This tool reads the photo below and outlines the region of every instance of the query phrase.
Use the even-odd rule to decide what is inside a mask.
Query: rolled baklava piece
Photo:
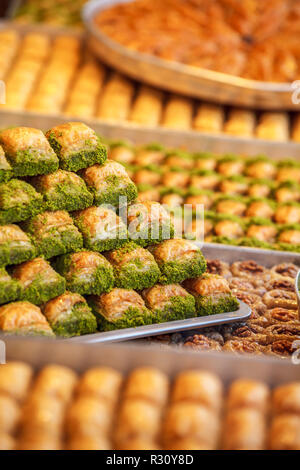
[[[59,165],[58,158],[54,151],[52,149],[42,131],[37,129],[26,127],[16,127],[3,130],[0,134],[0,143],[3,148],[7,158],[12,167],[15,176],[31,176],[51,173],[57,170]]]
[[[277,229],[276,225],[272,223],[269,219],[255,217],[251,218],[247,224],[246,236],[250,239],[254,239],[262,242],[262,248],[265,242],[267,243],[271,243],[275,242],[276,237],[277,233]]]
[[[217,156],[211,153],[205,152],[198,152],[193,155],[193,157],[195,164],[195,169],[202,171],[213,171],[216,169],[217,163]]]
[[[58,438],[60,438],[62,434],[64,421],[64,403],[54,397],[32,392],[26,401],[23,407],[20,426],[20,430],[21,440],[26,437],[26,438],[32,435],[38,436],[38,434],[46,436],[52,436]]]
[[[32,393],[36,393],[41,396],[48,396],[56,399],[66,405],[69,403],[72,398],[78,378],[76,373],[71,369],[67,367],[58,365],[47,365],[40,371],[35,381],[33,386]]]
[[[256,129],[256,137],[261,139],[277,141],[289,141],[289,117],[288,113],[284,112],[265,112],[261,114],[258,125]]]
[[[150,311],[146,308],[145,303],[141,296],[133,290],[119,288],[115,288],[108,293],[103,294],[99,296],[94,295],[87,298],[93,313],[97,317],[98,326],[100,331],[108,331],[117,329],[128,328],[150,324],[152,323],[152,316]]]
[[[171,405],[167,411],[164,421],[162,433],[163,438],[164,448],[168,449],[172,448],[173,443],[183,439],[192,439],[204,449],[216,449],[218,444],[220,429],[220,425],[218,415],[213,411],[202,405],[189,402],[179,402]]]
[[[76,292],[82,295],[94,294],[99,295],[111,289],[114,284],[114,280],[113,269],[109,262],[99,253],[92,251],[79,251],[79,252],[67,254],[60,257],[55,261],[55,267],[60,274],[65,277],[67,289],[72,292]]]
[[[276,387],[273,393],[272,398],[272,409],[275,414],[282,414],[287,413],[300,414],[300,382],[293,382]]]
[[[228,134],[237,136],[246,137],[252,137],[255,129],[256,117],[254,112],[250,110],[239,109],[233,108],[235,109],[230,109],[229,113],[228,118],[224,126],[224,132]]]
[[[247,217],[260,217],[268,219],[272,219],[273,215],[274,216],[276,205],[273,200],[268,199],[264,198],[250,198],[247,209],[245,215]]]
[[[266,424],[264,415],[258,410],[251,408],[237,408],[228,412],[225,419],[222,442],[222,448],[225,450],[262,450],[266,448]]]
[[[214,218],[213,230],[216,237],[221,240],[223,237],[225,241],[226,238],[237,239],[243,236],[245,232],[244,231],[245,225],[243,219],[234,215],[227,214],[217,214]]]
[[[216,314],[238,310],[239,304],[235,296],[232,294],[227,280],[218,275],[208,274],[203,274],[201,277],[184,281],[184,286],[191,294],[195,296],[197,314],[199,316]]]
[[[52,127],[46,134],[47,137],[51,146],[58,156],[60,163],[60,167],[64,170],[72,171],[76,172],[80,169],[89,167],[97,163],[101,165],[106,160],[107,156],[106,147],[101,142],[95,131],[83,123],[79,122],[71,122]]]
[[[132,99],[134,92],[134,83],[118,73],[113,73],[108,79],[106,84],[100,97],[99,108],[97,114],[98,118],[110,121],[123,121],[128,119]]]
[[[147,250],[132,242],[128,242],[120,248],[106,253],[106,257],[113,267],[115,280],[115,286],[119,288],[141,290],[153,286],[158,280],[160,275],[160,271],[156,262],[152,254]]]
[[[103,252],[104,251],[115,249],[125,244],[128,239],[128,235],[126,226],[120,217],[113,210],[103,207],[97,207],[93,206],[84,210],[74,213],[74,219],[75,223],[83,235],[84,245],[88,250]]]
[[[182,320],[186,318],[194,317],[196,316],[195,301],[194,297],[188,293],[185,289],[178,284],[170,284],[166,285],[157,285],[143,291],[142,294],[147,306],[153,313],[153,323],[165,322],[175,320]]]
[[[264,156],[259,156],[249,159],[246,163],[246,167],[245,172],[246,176],[253,178],[266,178],[273,179],[275,176],[277,171],[275,162],[271,160]]]
[[[27,364],[22,362],[14,361],[8,361],[5,365],[1,366],[0,371],[0,394],[6,395],[10,397],[19,402],[23,402],[27,396],[29,391],[33,375],[33,371],[31,367]]]
[[[243,158],[237,155],[232,154],[228,154],[218,159],[217,164],[217,171],[224,176],[227,177],[242,175],[244,171],[245,166],[245,162]]]
[[[284,182],[292,184],[293,182],[299,184],[300,182],[300,163],[298,160],[290,159],[286,159],[281,161],[278,163],[278,168],[276,178],[276,182],[280,183],[284,183]]]
[[[221,410],[223,399],[223,387],[222,383],[218,377],[210,372],[198,370],[191,370],[182,372],[177,375],[173,387],[171,395],[171,403],[187,402],[202,405],[214,412],[219,413]]]
[[[106,401],[111,407],[115,406],[118,400],[123,380],[122,374],[115,370],[107,367],[95,367],[86,371],[80,378],[77,388],[77,393],[80,397],[85,396],[100,400],[101,401]]]
[[[84,181],[75,173],[59,169],[55,172],[49,175],[37,176],[32,178],[31,182],[38,192],[42,194],[44,198],[46,209],[52,211],[62,210],[73,211],[83,209],[92,205],[93,201],[93,196],[88,190]]]
[[[129,142],[125,141],[113,141],[109,143],[109,157],[110,159],[118,162],[124,164],[129,164],[133,163],[135,156],[135,150],[134,148]]]
[[[21,335],[33,335],[54,336],[53,332],[46,319],[42,313],[40,308],[26,301],[17,301],[4,305],[0,307],[0,329],[5,333],[9,333]]]
[[[196,130],[209,133],[221,133],[223,129],[224,121],[224,109],[222,106],[209,103],[201,103],[197,106],[196,113],[194,120],[193,126]]]
[[[270,428],[268,439],[269,443],[269,450],[300,450],[300,416],[296,414],[290,413],[283,413],[273,418]]]
[[[192,175],[190,179],[190,187],[202,190],[202,189],[207,190],[216,190],[220,182],[221,178],[221,176],[217,173],[211,170],[210,170],[203,169],[195,171],[196,172]]]
[[[103,436],[107,436],[111,426],[112,414],[112,410],[108,403],[102,400],[87,396],[79,396],[71,405],[67,411],[66,422],[66,429],[69,436],[75,435],[88,437]]]
[[[153,143],[144,146],[136,150],[136,153],[134,163],[137,165],[143,166],[154,165],[158,165],[162,164],[165,158],[165,147],[158,143]]]
[[[174,227],[172,223],[170,215],[162,205],[156,202],[148,201],[143,203],[139,202],[134,204],[129,207],[127,212],[128,228],[129,237],[141,246],[145,246],[163,241],[174,237]]]
[[[0,396],[0,436],[3,434],[9,434],[14,435],[17,429],[20,417],[21,411],[20,407],[16,400],[8,395],[2,394]],[[0,448],[1,450],[1,443]],[[1,436],[0,439],[1,441]]]
[[[284,182],[279,184],[279,186],[275,189],[274,190],[274,197],[277,203],[284,203],[292,201],[296,201],[299,202],[300,200],[300,185],[297,183],[290,181],[286,181]]]
[[[128,400],[124,400],[119,410],[114,437],[115,444],[117,449],[124,447],[129,440],[138,438],[150,440],[155,442],[159,436],[162,414],[161,409],[154,404],[141,399],[132,399]]]
[[[22,288],[20,283],[16,280],[11,277],[4,268],[0,268],[0,304],[4,304],[16,300],[20,299],[21,295]]]
[[[220,182],[219,189],[222,193],[230,195],[244,195],[248,192],[249,184],[249,179],[245,177],[238,175],[234,175],[227,178],[226,178]]]
[[[236,216],[240,217],[244,216],[247,209],[247,201],[241,196],[229,196],[231,195],[225,196],[225,195],[219,197],[216,201],[214,206],[215,210],[218,214],[223,214]]]
[[[146,85],[141,85],[138,91],[137,96],[131,110],[129,118],[132,121],[138,124],[149,127],[155,127],[159,126],[163,107],[163,93],[159,90],[149,87]]]
[[[78,229],[74,224],[73,220],[66,211],[59,211],[51,212],[47,211],[28,220],[24,224],[24,228],[34,240],[38,253],[47,259],[67,253],[79,250],[83,247],[83,241],[82,236]]]
[[[270,196],[274,185],[274,182],[263,178],[251,178],[249,181],[248,192],[247,190],[247,195],[251,197],[259,197],[266,198]]]
[[[292,201],[293,202],[282,203],[284,204],[279,204],[276,209],[274,215],[274,221],[278,224],[299,224],[300,222],[300,203],[299,203]]]
[[[11,264],[18,264],[31,259],[35,257],[36,253],[36,250],[31,241],[29,236],[25,233],[17,225],[9,224],[11,225],[0,226],[0,266],[3,266]]]
[[[270,401],[270,391],[267,385],[262,382],[257,381],[249,379],[237,379],[230,385],[227,398],[226,407],[228,411],[236,409],[240,409],[247,408],[253,409],[265,414],[269,411]]]
[[[43,211],[44,207],[42,195],[37,192],[34,187],[24,181],[16,179],[11,179],[10,181],[0,184],[0,224],[8,224],[25,220],[30,217],[32,217]]]
[[[96,205],[109,204],[115,207],[123,206],[132,202],[137,198],[137,190],[135,184],[130,179],[123,165],[117,162],[109,160],[102,165],[96,164],[82,171],[81,174],[89,189],[94,195],[94,200]]]
[[[60,295],[65,291],[66,285],[65,279],[56,272],[47,261],[42,258],[36,258],[30,261],[27,261],[13,268],[12,273],[12,277],[21,285],[22,291],[21,293],[22,299],[37,305],[41,305],[51,299]]]
[[[168,399],[169,389],[169,381],[166,375],[158,369],[151,367],[141,367],[134,370],[130,373],[124,388],[123,397],[126,400],[144,400],[157,406],[162,407],[166,405]]]
[[[170,97],[165,107],[164,114],[162,121],[162,126],[169,128],[183,130],[187,130],[192,127],[193,109],[193,102],[191,99],[181,96],[174,96],[176,95]]]
[[[0,183],[3,182],[5,182],[12,178],[13,174],[12,168],[7,159],[6,158],[3,148],[0,145]]]
[[[186,279],[198,277],[204,273],[206,269],[206,261],[201,251],[194,242],[182,239],[173,239],[169,240],[166,240],[159,244],[149,248],[157,263],[162,274],[160,278],[160,283],[165,284],[180,283]]]
[[[50,324],[54,332],[59,336],[68,337],[94,333],[97,329],[97,324],[95,316],[92,313],[84,297],[77,293],[65,292],[65,293],[47,302],[43,307],[43,312]]]
[[[293,245],[296,248],[299,244],[300,246],[300,224],[293,224],[291,225],[284,225],[280,227],[278,239],[277,240],[282,248],[289,247],[289,245]]]
[[[194,159],[193,155],[187,152],[181,150],[173,149],[175,150],[171,150],[166,153],[164,165],[169,168],[179,169],[186,170],[192,170],[194,166]]]

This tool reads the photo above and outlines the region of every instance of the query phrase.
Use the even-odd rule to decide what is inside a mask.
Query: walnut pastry
[[[282,323],[290,322],[299,320],[298,319],[298,313],[296,310],[292,310],[285,308],[279,307],[277,307],[267,311],[265,315],[266,320],[271,324],[279,322]]]
[[[299,267],[292,263],[282,263],[272,267],[271,271],[282,276],[288,277],[291,278],[295,278],[298,272],[299,268]]]
[[[237,353],[257,354],[261,354],[265,351],[265,347],[256,343],[255,341],[250,341],[249,339],[239,338],[238,339],[234,338],[236,339],[231,339],[225,342],[225,344],[223,347],[223,351],[227,351]]]
[[[232,274],[229,268],[229,264],[225,262],[215,259],[211,260],[206,260],[207,266],[207,271],[208,273],[221,275],[223,277],[228,278],[232,277]]]
[[[284,290],[278,289],[274,289],[272,290],[267,292],[263,297],[263,301],[269,309],[270,308],[280,307],[295,310],[297,309],[297,304],[296,295],[295,293]]]
[[[254,276],[257,278],[263,278],[266,273],[267,275],[268,271],[264,266],[260,265],[259,264],[252,260],[248,260],[244,261],[240,261],[234,262],[231,266],[231,271],[233,275],[233,276],[244,277],[248,278]]]
[[[184,347],[189,347],[195,350],[210,350],[221,351],[222,349],[220,343],[214,340],[210,339],[204,335],[200,334],[200,335],[196,334],[196,335],[188,337],[184,343]]]

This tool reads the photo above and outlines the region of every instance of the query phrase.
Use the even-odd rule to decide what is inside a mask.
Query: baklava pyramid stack
[[[0,329],[7,333],[35,334],[71,336],[127,327],[235,310],[238,305],[225,280],[219,276],[205,274],[206,262],[199,248],[188,240],[174,239],[174,229],[169,213],[158,202],[136,202],[138,196],[136,187],[121,164],[107,159],[106,148],[92,129],[82,123],[72,122],[54,127],[45,134],[40,130],[22,127],[6,129],[0,133],[0,304]]]

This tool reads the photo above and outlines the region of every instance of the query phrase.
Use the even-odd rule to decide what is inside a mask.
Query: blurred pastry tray
[[[52,341],[41,339],[30,339],[6,338],[6,361],[14,360],[27,362],[37,370],[48,364],[58,364],[70,367],[80,373],[91,367],[102,366],[111,367],[126,374],[136,367],[149,366],[158,368],[166,373],[171,379],[180,372],[190,369],[205,369],[217,374],[226,385],[235,379],[245,377],[249,379],[260,380],[272,387],[283,383],[300,379],[300,368],[289,361],[284,361],[274,358],[249,356],[245,355],[235,355],[231,353],[201,352],[173,349],[165,349],[162,354],[161,348],[156,346],[140,346],[132,344],[128,345],[103,345],[69,344],[65,342],[57,342],[54,349]]]
[[[210,132],[194,129],[192,121],[186,129],[167,127],[164,122],[159,122],[157,126],[146,126],[130,120],[111,120],[98,117],[76,117],[65,114],[63,108],[57,113],[41,113],[25,109],[17,110],[11,110],[0,107],[0,128],[12,126],[26,126],[37,127],[47,130],[55,125],[73,120],[80,120],[86,122],[100,134],[108,138],[129,140],[137,144],[146,144],[155,141],[172,148],[179,147],[192,151],[207,151],[217,153],[235,153],[253,155],[264,153],[273,158],[281,158],[286,155],[290,158],[299,158],[300,154],[297,140],[265,140],[258,138],[239,135],[231,135],[222,131],[222,126],[220,131]],[[24,25],[8,21],[0,21],[0,31],[7,29],[16,31],[21,37],[28,33],[34,32],[47,35],[51,38],[66,34],[81,39],[84,45],[84,35],[74,30],[67,28],[55,28],[45,25]],[[290,120],[292,120],[288,113],[280,113],[280,117],[283,118],[286,137],[288,139],[292,132]],[[162,115],[166,116],[167,105],[172,103],[172,98],[165,104],[165,97],[161,97]],[[178,106],[187,106],[191,115],[194,104],[192,99],[185,99],[188,101]],[[237,113],[235,122],[240,120],[240,110],[232,108],[233,113]],[[254,111],[245,110],[247,116],[250,112],[251,121],[256,119]],[[217,114],[224,114],[224,109],[220,105],[217,109]],[[261,119],[268,118],[267,113],[261,113]],[[85,57],[86,51],[83,47],[82,56]],[[179,102],[183,97],[175,97]],[[207,106],[204,102],[198,106]],[[275,127],[272,132],[278,134]],[[300,132],[300,118],[299,120],[299,134]],[[230,121],[224,121],[224,125]]]
[[[117,43],[102,33],[93,21],[95,14],[119,3],[127,3],[132,0],[94,0],[87,3],[83,9],[83,19],[89,34],[89,44],[98,57],[109,65],[134,78],[164,89],[194,97],[210,100],[219,103],[265,109],[296,109],[291,98],[293,90],[290,83],[271,83],[246,79],[200,68],[193,67],[178,63],[164,60],[148,54],[144,54],[133,51]]]

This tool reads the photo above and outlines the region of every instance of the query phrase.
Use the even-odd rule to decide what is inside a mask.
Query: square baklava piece
[[[16,280],[11,278],[11,277],[4,268],[0,268],[0,304],[3,304],[14,301],[19,299],[21,294],[21,287],[20,283]]]
[[[80,250],[83,246],[83,241],[82,236],[78,229],[74,224],[73,220],[67,211],[58,211],[52,212],[46,211],[23,223],[23,227],[26,232],[28,232],[33,239],[38,253],[47,259],[71,252]]]
[[[26,301],[17,301],[4,305],[0,307],[0,328],[5,334],[24,335],[28,335],[49,336],[53,338],[54,334],[49,324],[39,307]]]
[[[123,221],[113,210],[103,207],[97,207],[93,206],[81,211],[78,211],[73,214],[75,223],[83,235],[84,245],[88,250],[96,251],[100,252],[118,248],[127,242],[127,229]]]
[[[76,292],[82,295],[93,294],[100,294],[109,290],[113,287],[114,279],[113,269],[111,265],[104,256],[94,251],[78,251],[80,252],[64,255],[58,258],[55,263],[55,267],[57,270],[66,280],[67,289],[72,292]]]
[[[5,182],[12,178],[13,174],[12,168],[5,156],[5,154],[3,149],[0,145],[0,183],[3,182]]]
[[[62,294],[65,290],[66,283],[64,278],[57,273],[45,259],[41,258],[35,258],[34,260],[28,261],[17,266],[12,270],[12,277],[22,285],[22,299],[26,300],[36,305],[40,305],[55,297]]]
[[[49,130],[46,134],[47,137],[51,146],[58,156],[60,161],[60,168],[71,171],[75,171],[91,166],[96,163],[101,164],[107,159],[107,151],[105,146],[101,143],[99,138],[93,130],[85,124],[78,122],[70,122],[68,123],[59,125]]]
[[[83,209],[92,205],[93,201],[93,195],[88,190],[83,180],[75,173],[59,169],[55,172],[49,175],[37,176],[32,178],[31,182],[39,192],[43,195],[45,203],[46,209],[53,211],[62,210],[73,211]]]
[[[5,183],[0,183],[0,224],[8,224],[25,220],[30,217],[34,216],[42,211],[44,207],[42,195],[37,192],[32,186],[24,181],[13,179]]]
[[[17,225],[10,225],[0,226],[0,266],[3,266],[11,264],[18,264],[30,259],[34,258],[36,252],[35,248],[32,243],[29,236],[25,233]]]
[[[85,181],[89,189],[93,192],[96,205],[106,204],[110,204],[115,207],[124,206],[136,200],[137,196],[137,189],[135,185],[129,177],[124,166],[119,163],[109,160],[103,165],[96,164],[82,171],[81,175]],[[125,200],[119,199],[122,197],[127,199]]]
[[[25,127],[16,127],[3,130],[0,134],[0,143],[10,164],[12,167],[15,176],[30,176],[50,173],[56,171],[59,166],[58,158],[41,130]]]

